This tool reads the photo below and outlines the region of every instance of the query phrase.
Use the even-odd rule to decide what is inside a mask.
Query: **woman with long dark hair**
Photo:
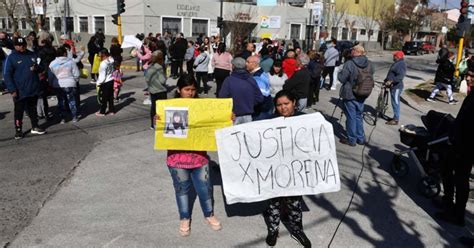
[[[222,86],[224,79],[229,76],[232,69],[232,65],[231,62],[233,58],[231,54],[230,53],[226,51],[226,45],[223,43],[219,43],[217,51],[212,58],[212,62],[211,62],[215,69],[214,70],[214,75],[216,82],[216,96],[217,96]]]
[[[265,221],[267,225],[268,235],[265,242],[270,246],[275,246],[278,237],[279,229],[279,225],[281,217],[280,213],[282,208],[287,209],[289,221],[289,230],[291,237],[305,247],[311,247],[311,241],[308,239],[303,230],[302,219],[302,196],[290,196],[286,197],[279,197],[270,199],[270,203],[266,210],[263,213]],[[287,118],[304,114],[296,110],[297,102],[296,96],[289,91],[283,90],[277,93],[274,98],[275,112],[275,117],[283,117]]]

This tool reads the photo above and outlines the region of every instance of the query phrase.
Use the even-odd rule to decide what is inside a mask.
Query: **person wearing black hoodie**
[[[179,76],[183,74],[183,63],[187,48],[187,41],[179,34],[178,34],[174,43],[169,47],[171,58],[172,63],[171,66],[171,76],[175,79],[179,77]],[[179,72],[178,74],[178,70],[179,68]]]
[[[344,112],[346,116],[346,128],[347,138],[340,139],[340,143],[352,146],[356,146],[356,144],[363,145],[365,144],[365,136],[363,124],[363,119],[362,115],[364,110],[364,106],[365,98],[358,97],[354,94],[353,89],[357,81],[359,71],[358,68],[362,69],[369,68],[372,77],[374,73],[374,69],[371,63],[365,55],[365,49],[361,45],[353,46],[352,53],[352,59],[344,63],[343,69],[338,73],[338,79],[342,84],[340,91],[340,97],[342,100],[344,107]]]

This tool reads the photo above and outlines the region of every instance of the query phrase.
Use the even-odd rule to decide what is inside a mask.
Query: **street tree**
[[[224,20],[225,20],[223,34],[221,34],[222,38],[226,35],[230,34],[230,46],[233,53],[238,53],[242,47],[244,40],[251,38],[251,31],[255,29],[255,24],[249,22],[257,17],[256,11],[250,6],[234,6],[233,10],[226,13]]]
[[[18,29],[18,20],[20,16],[24,16],[26,22],[27,22],[31,29],[37,32],[38,31],[38,27],[37,23],[42,23],[42,20],[38,19],[41,16],[35,15],[33,7],[32,9],[33,1],[31,0],[0,0],[0,6],[2,6],[7,15],[12,26],[12,29],[15,33]],[[43,1],[43,7],[44,13],[46,13],[47,1]],[[44,14],[42,17],[44,21]]]
[[[20,5],[20,1],[18,0],[0,0],[0,3],[7,15],[10,23],[12,26],[13,31],[15,32],[18,30],[18,26],[17,15],[18,9]]]
[[[327,33],[331,32],[331,37],[332,35],[335,39],[337,35],[332,32],[333,28],[338,28],[341,23],[347,15],[348,11],[349,4],[347,4],[347,0],[343,0],[343,3],[338,5],[332,4],[327,4],[324,13],[324,23],[326,30]]]
[[[384,1],[363,1],[360,5],[358,20],[361,24],[366,30],[368,37],[368,43],[370,43],[374,28],[375,28],[378,23],[377,20],[381,19],[381,13],[386,7]]]
[[[399,31],[406,35],[409,35],[411,39],[415,38],[424,25],[427,25],[427,21],[435,10],[431,7],[428,6],[429,1],[424,1],[418,2],[411,0],[401,0],[397,14],[397,19],[393,22],[398,27],[398,31]]]

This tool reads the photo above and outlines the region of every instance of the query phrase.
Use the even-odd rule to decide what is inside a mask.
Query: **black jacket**
[[[170,47],[170,55],[171,55],[173,59],[181,60],[184,59],[185,54],[187,49],[187,42],[185,39],[181,38],[178,38]]]
[[[453,83],[455,69],[454,64],[450,61],[446,59],[439,62],[441,63],[438,66],[436,73],[435,79],[435,83],[443,83],[452,85]]]
[[[461,158],[465,159],[469,162],[474,163],[474,156],[472,156],[472,144],[474,140],[474,132],[471,130],[474,126],[474,93],[472,90],[469,95],[465,98],[456,118],[454,123],[454,127],[451,129],[450,138],[451,143],[454,145],[454,150],[460,154]]]
[[[299,99],[307,98],[311,81],[311,74],[308,69],[305,67],[295,72],[292,77],[286,80],[284,86],[283,84],[283,89],[291,92]]]

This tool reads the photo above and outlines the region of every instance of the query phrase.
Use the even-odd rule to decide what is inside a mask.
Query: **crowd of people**
[[[282,116],[289,117],[304,114],[304,110],[318,103],[321,89],[331,90],[336,88],[336,78],[341,84],[339,94],[346,119],[346,135],[339,142],[348,146],[365,145],[367,141],[363,125],[363,115],[365,103],[374,86],[374,67],[367,57],[364,46],[357,44],[346,50],[339,49],[337,40],[332,38],[324,51],[309,50],[304,52],[296,40],[288,44],[264,38],[260,43],[251,40],[230,52],[219,37],[198,37],[196,41],[188,40],[181,34],[172,35],[167,31],[163,36],[150,34],[146,37],[136,36],[143,40],[143,45],[132,52],[137,59],[137,71],[143,70],[150,105],[150,128],[155,129],[156,119],[161,117],[156,114],[156,101],[168,98],[167,78],[178,79],[175,96],[181,98],[196,98],[199,94],[208,95],[215,81],[215,97],[233,99],[232,119],[235,125]],[[57,115],[63,124],[70,118],[74,123],[80,119],[80,87],[79,80],[84,68],[81,60],[85,55],[85,47],[76,49],[74,42],[63,35],[57,48],[53,47],[53,38],[49,35],[32,33],[26,37],[16,36],[9,38],[6,33],[0,33],[0,45],[10,50],[10,54],[0,53],[6,87],[14,101],[15,139],[21,139],[23,135],[22,125],[24,111],[30,116],[32,134],[43,134],[47,132],[39,127],[38,118],[51,119],[47,97],[53,93],[58,99]],[[185,237],[190,234],[191,218],[188,203],[190,189],[193,185],[199,198],[207,224],[214,230],[219,230],[223,227],[213,213],[211,185],[209,179],[209,161],[205,151],[168,151],[167,162],[174,186],[180,219],[179,234]],[[123,73],[121,69],[123,51],[117,38],[112,38],[110,49],[104,48],[105,36],[101,31],[90,37],[87,47],[91,81],[98,87],[98,109],[96,116],[115,115],[114,103],[119,100]],[[305,247],[310,247],[311,243],[304,233],[302,223],[301,196],[273,198],[264,214],[268,229],[267,244],[271,246],[276,245],[280,218],[289,218],[291,236]],[[400,118],[400,96],[403,90],[403,81],[407,71],[403,52],[398,51],[393,54],[394,62],[383,82],[390,88],[394,117],[386,121],[387,125],[398,125]],[[440,56],[435,89],[427,100],[432,101],[437,92],[443,87],[447,89],[450,103],[455,103],[450,90],[453,78],[453,54],[449,52]],[[466,76],[470,83],[472,68]],[[463,107],[464,111],[470,107]]]

